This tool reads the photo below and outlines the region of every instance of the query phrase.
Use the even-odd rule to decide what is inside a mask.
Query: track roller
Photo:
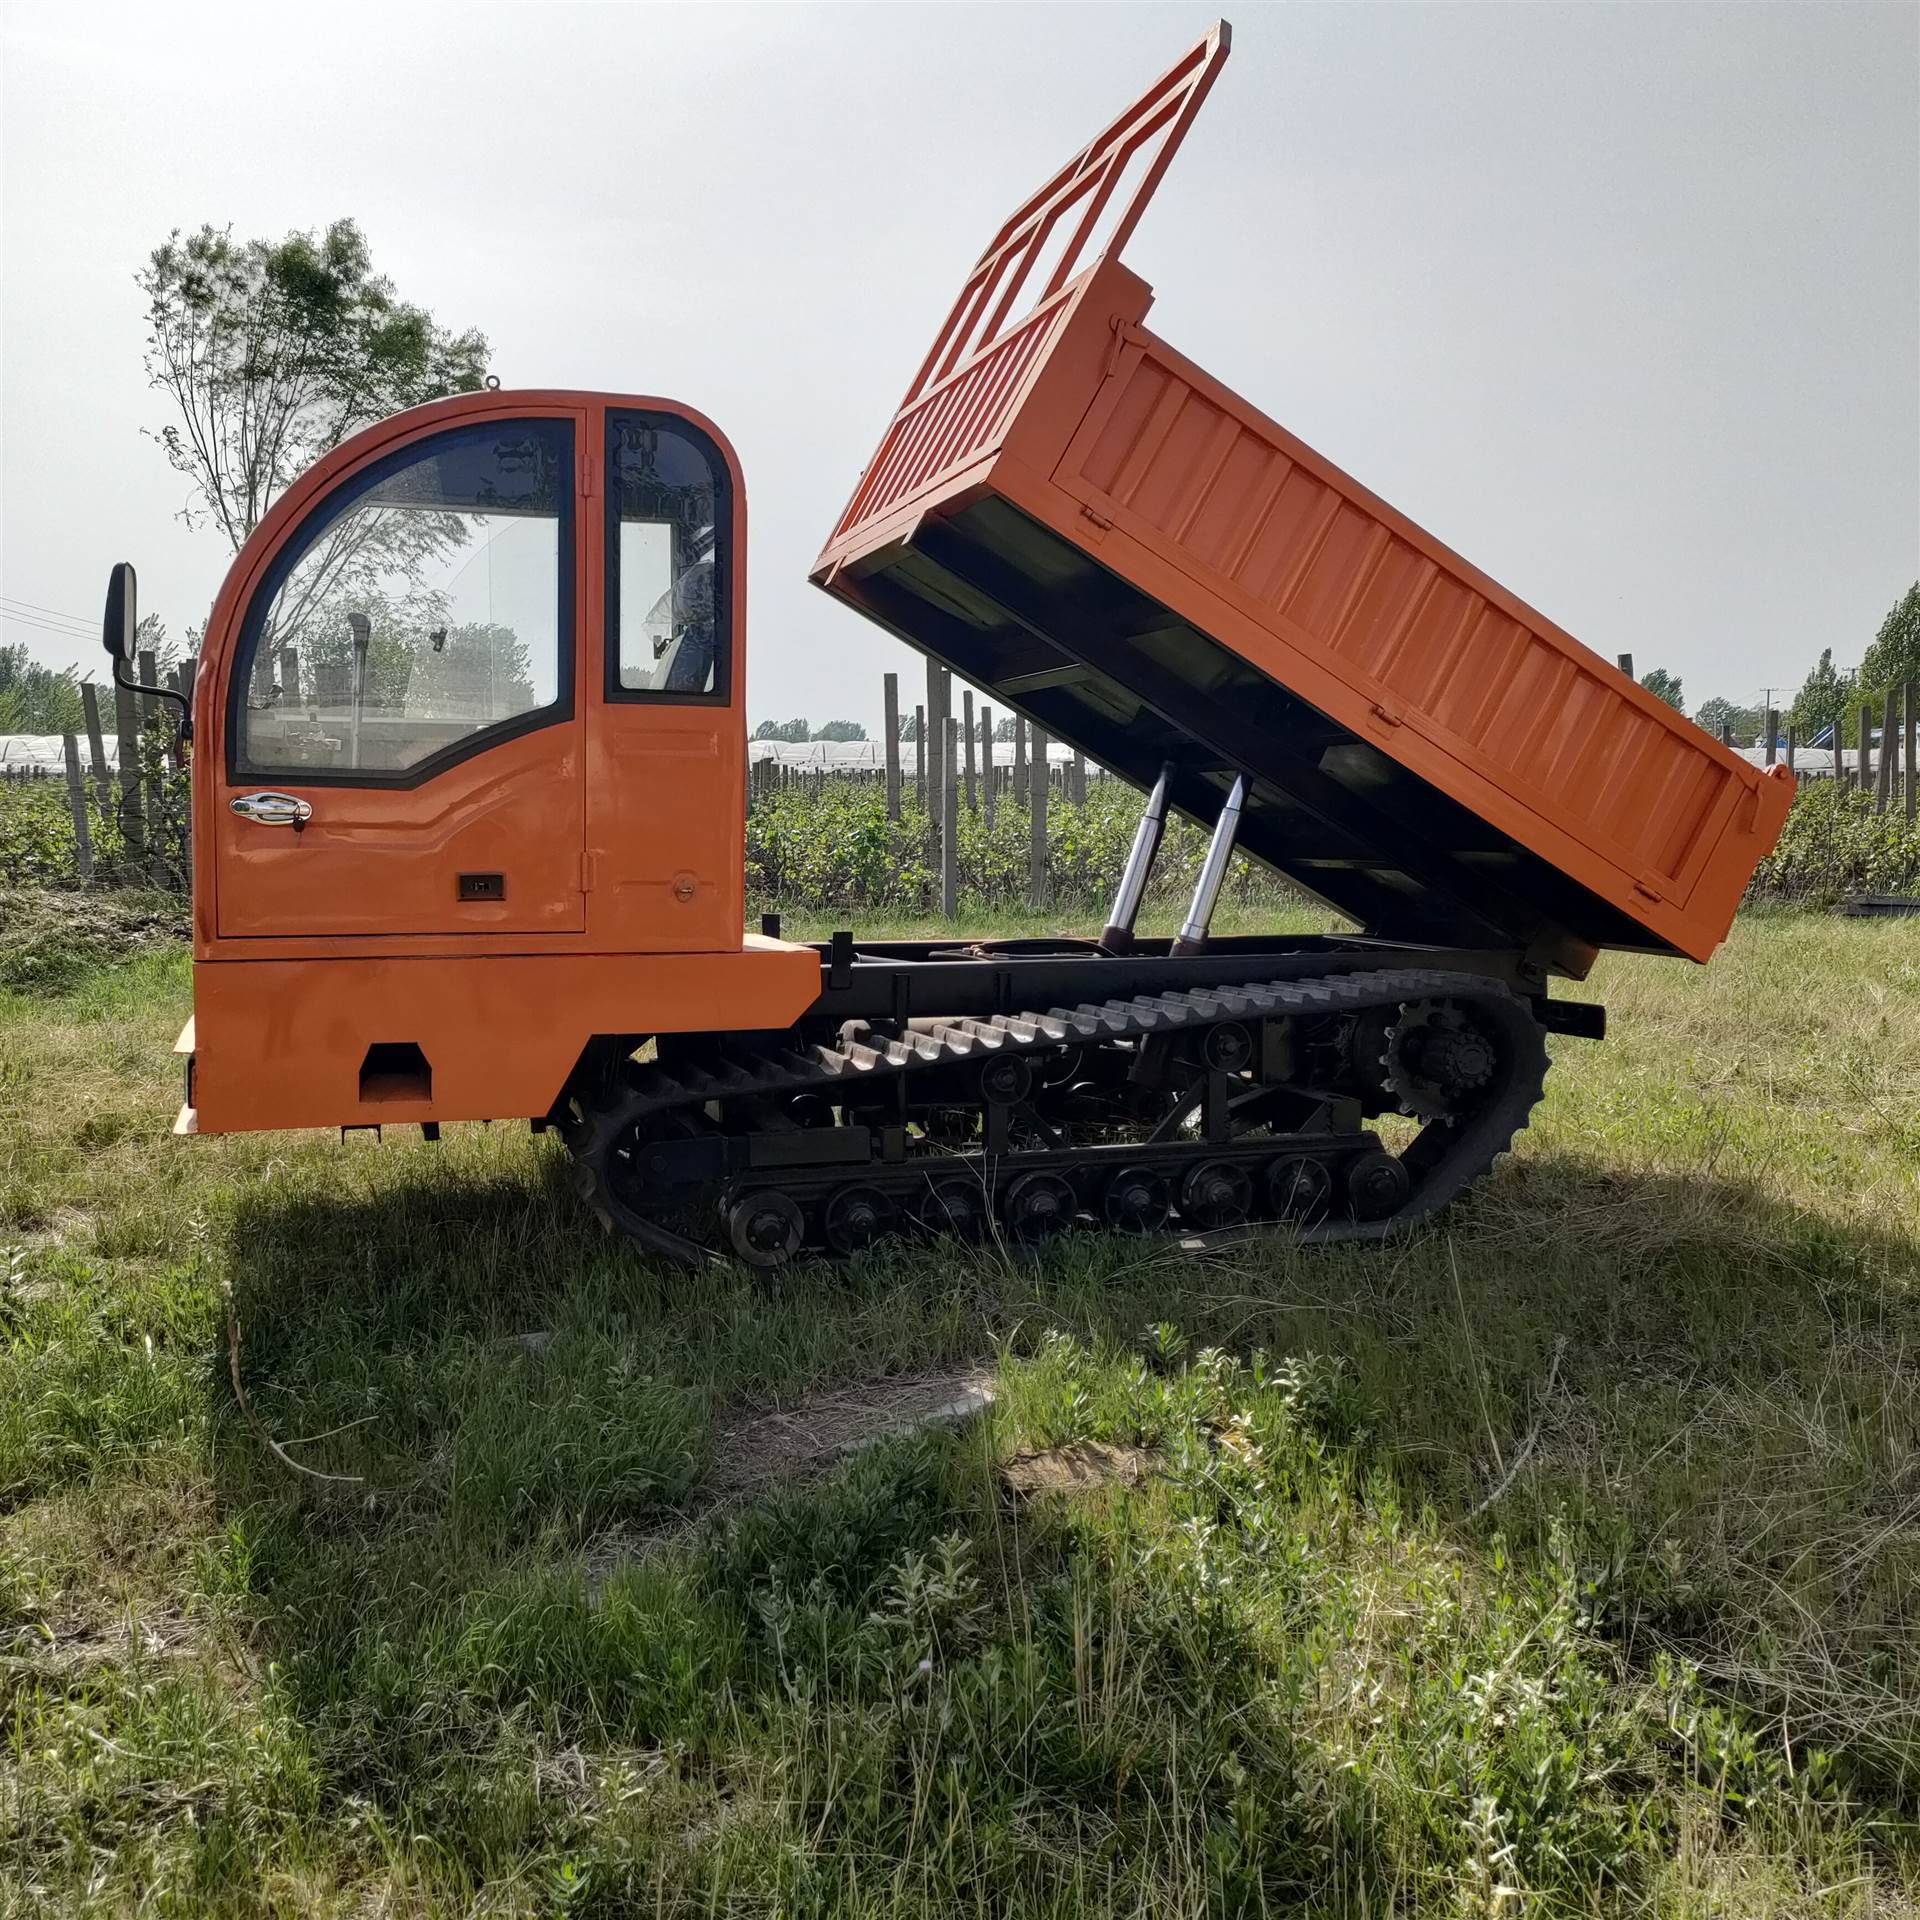
[[[1202,1059],[1209,1068],[1222,1073],[1237,1074],[1246,1069],[1253,1057],[1253,1039],[1246,1026],[1236,1021],[1220,1022],[1205,1030],[1201,1046]]]
[[[1254,1193],[1252,1180],[1246,1169],[1234,1161],[1217,1160],[1203,1163],[1189,1171],[1181,1187],[1180,1213],[1192,1226],[1209,1231],[1241,1225],[1253,1210]]]
[[[982,1065],[979,1075],[979,1086],[983,1101],[992,1106],[1013,1106],[1028,1098],[1033,1086],[1033,1070],[1028,1060],[1017,1055],[1006,1054],[991,1058]]]
[[[1071,1183],[1057,1173],[1042,1169],[1024,1173],[1009,1184],[1002,1202],[1002,1219],[1011,1238],[1026,1244],[1036,1244],[1071,1226],[1078,1212],[1078,1202]]]
[[[1102,1211],[1107,1224],[1117,1230],[1139,1234],[1155,1233],[1165,1226],[1171,1210],[1167,1181],[1150,1168],[1131,1167],[1116,1173],[1107,1184],[1103,1198]]]
[[[1267,1196],[1273,1211],[1283,1217],[1306,1223],[1317,1221],[1326,1213],[1332,1192],[1331,1177],[1322,1161],[1304,1156],[1283,1156],[1272,1163],[1266,1175]]]
[[[770,1269],[785,1263],[798,1250],[806,1227],[800,1208],[791,1197],[775,1189],[757,1189],[741,1195],[730,1204],[725,1215],[728,1238],[735,1253],[748,1265]]]
[[[1364,1221],[1388,1218],[1406,1201],[1412,1187],[1408,1169],[1397,1156],[1383,1151],[1373,1151],[1358,1156],[1349,1166],[1346,1173],[1346,1189],[1349,1202],[1356,1217]]]
[[[836,1190],[827,1200],[821,1214],[822,1231],[830,1248],[837,1254],[848,1255],[864,1250],[896,1229],[896,1211],[893,1201],[877,1187],[867,1183],[852,1183]]]
[[[923,1230],[936,1237],[950,1237],[965,1242],[977,1242],[983,1237],[989,1217],[985,1191],[979,1179],[962,1176],[949,1176],[935,1181],[915,1209],[915,1220]]]

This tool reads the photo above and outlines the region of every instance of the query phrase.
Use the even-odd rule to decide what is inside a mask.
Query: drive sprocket
[[[1380,1058],[1381,1081],[1402,1112],[1421,1120],[1452,1122],[1459,1116],[1463,1102],[1490,1081],[1497,1066],[1493,1043],[1473,1025],[1459,1007],[1445,1000],[1428,999],[1403,1004],[1384,1036],[1384,1050]]]

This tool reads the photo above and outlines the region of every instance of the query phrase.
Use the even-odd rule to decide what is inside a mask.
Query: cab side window
[[[563,420],[495,422],[454,429],[381,460],[326,498],[281,553],[250,607],[232,680],[230,740],[234,776],[358,784],[413,784],[456,760],[571,713],[573,429]]]
[[[727,469],[717,449],[690,423],[673,416],[615,410],[608,414],[607,476],[606,697],[611,700],[726,702],[732,638],[728,602],[732,502]]]

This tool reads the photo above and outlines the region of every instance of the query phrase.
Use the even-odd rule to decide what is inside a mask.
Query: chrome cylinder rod
[[[1245,775],[1236,778],[1217,821],[1196,885],[1188,915],[1170,951],[1175,955],[1195,954],[1205,950],[1212,916],[1233,850],[1245,797]]]
[[[1132,950],[1135,922],[1164,832],[1168,790],[1173,763],[1164,762],[1141,816],[1100,944],[1107,953],[1122,954]]]

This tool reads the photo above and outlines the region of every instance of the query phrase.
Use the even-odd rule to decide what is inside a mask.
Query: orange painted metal
[[[746,505],[737,458],[719,429],[694,410],[656,397],[498,390],[457,396],[391,417],[342,444],[289,488],[237,556],[214,604],[196,682],[194,763],[195,951],[198,959],[344,957],[381,953],[739,951],[744,915]],[[247,610],[280,552],[336,489],[372,463],[447,428],[497,418],[567,417],[576,428],[573,718],[498,745],[412,789],[301,786],[295,778],[229,781],[226,691]],[[674,414],[704,431],[728,464],[734,510],[731,547],[731,697],[724,708],[605,702],[602,692],[605,562],[600,469],[609,409]],[[298,835],[236,820],[229,800],[267,786],[309,801],[314,815]],[[455,901],[453,875],[464,868],[506,871],[507,902]],[[657,921],[636,923],[636,902],[663,906]]]
[[[858,584],[863,565],[943,519],[996,495],[1133,586],[1573,882],[1647,937],[1592,936],[1596,945],[1644,945],[1706,959],[1724,936],[1754,866],[1773,845],[1792,799],[1791,777],[1757,771],[1142,326],[1152,291],[1120,262],[1117,251],[1228,52],[1223,24],[1016,214],[977,265],[813,572],[820,585],[886,619]],[[1118,227],[1096,253],[1085,231],[1067,265],[1039,283],[1030,310],[999,296],[1003,258],[1045,209],[1078,203],[1114,148],[1114,128],[1151,130],[1163,144]],[[936,653],[939,640],[893,620],[897,632]]]
[[[588,1041],[599,1033],[733,1030],[787,1027],[819,992],[819,952],[754,936],[730,954],[548,955],[469,954],[463,957],[248,960],[199,964],[195,971],[195,1014],[180,1043],[194,1057],[193,1094],[183,1129],[201,1132],[539,1117],[549,1113]],[[418,1045],[430,1070],[431,1098],[363,1097],[359,1073],[371,1046],[398,1042]]]
[[[234,561],[210,618],[194,695],[195,1013],[181,1042],[194,1061],[195,1096],[180,1125],[190,1131],[544,1116],[591,1035],[787,1027],[819,992],[817,951],[744,935],[746,496],[737,460],[720,431],[697,412],[654,397],[500,390],[458,396],[385,420],[340,446],[290,487]],[[577,446],[572,717],[504,741],[407,789],[228,778],[227,690],[248,608],[280,553],[336,490],[370,464],[450,426],[529,416],[571,420]],[[604,699],[604,450],[609,409],[674,414],[704,431],[727,463],[732,503],[728,703],[693,707]],[[432,1067],[430,1100],[363,1099],[358,1074],[374,1043],[417,1044]],[[298,834],[235,819],[229,800],[268,786],[308,800],[314,813]],[[505,872],[506,902],[457,900],[453,879],[467,868]]]

